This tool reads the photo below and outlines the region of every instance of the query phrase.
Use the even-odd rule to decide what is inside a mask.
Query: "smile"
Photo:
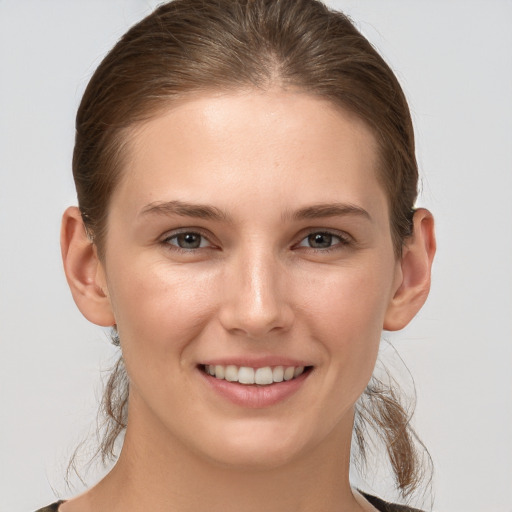
[[[310,367],[298,366],[280,366],[272,367],[268,366],[256,368],[232,365],[203,365],[204,372],[217,379],[247,385],[252,385],[267,386],[276,383],[293,380],[303,374]]]

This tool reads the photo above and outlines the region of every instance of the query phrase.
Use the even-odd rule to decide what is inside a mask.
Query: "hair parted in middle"
[[[379,164],[376,174],[387,196],[390,212],[390,227],[396,258],[400,257],[403,243],[412,232],[412,218],[417,195],[418,173],[415,155],[413,126],[405,97],[395,75],[373,47],[344,14],[330,9],[319,0],[175,0],[164,4],[129,30],[103,60],[88,84],[77,114],[73,169],[79,204],[85,227],[97,247],[100,259],[104,256],[110,198],[123,177],[123,170],[129,167],[125,150],[136,127],[163,111],[175,102],[200,92],[279,89],[304,92],[330,101],[333,105],[362,119],[371,130],[378,144]],[[396,479],[397,488],[405,495],[411,493],[421,481],[422,467],[414,433],[409,424],[410,414],[401,406],[397,393],[373,378],[356,409],[355,438],[363,458],[366,451],[364,433],[369,425],[384,441]],[[103,405],[107,418],[106,431],[101,447],[103,460],[113,456],[114,442],[126,426],[129,386],[121,356],[107,384]]]

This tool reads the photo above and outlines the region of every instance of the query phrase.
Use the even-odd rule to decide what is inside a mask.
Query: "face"
[[[377,153],[374,137],[361,121],[323,100],[302,93],[245,91],[237,93],[196,96],[173,107],[134,131],[129,143],[129,164],[111,200],[102,275],[118,329],[130,382],[130,428],[148,429],[167,446],[179,445],[192,453],[228,465],[279,465],[346,437],[351,430],[354,404],[371,377],[387,309],[400,281],[400,264],[394,258],[386,196],[376,177]]]

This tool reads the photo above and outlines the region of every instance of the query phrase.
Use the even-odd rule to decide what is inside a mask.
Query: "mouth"
[[[200,369],[206,374],[219,380],[223,380],[248,386],[268,386],[278,383],[291,381],[312,370],[313,366],[267,366],[255,368],[251,367],[231,365],[200,365]]]

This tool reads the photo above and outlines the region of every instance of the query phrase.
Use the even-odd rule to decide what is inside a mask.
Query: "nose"
[[[289,299],[290,289],[286,282],[286,272],[273,255],[261,250],[260,254],[241,255],[231,262],[225,276],[222,293],[223,299],[219,314],[220,321],[224,328],[233,334],[241,335],[251,339],[262,339],[271,333],[284,332],[290,328],[293,320],[293,312]]]

